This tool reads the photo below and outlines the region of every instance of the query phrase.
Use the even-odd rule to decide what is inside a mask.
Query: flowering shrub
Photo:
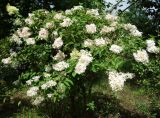
[[[29,14],[28,18],[19,20],[17,23],[20,27],[15,32],[10,39],[12,44],[10,57],[2,58],[2,63],[6,66],[11,66],[15,68],[24,68],[19,78],[24,86],[28,86],[27,95],[33,98],[33,104],[36,105],[40,104],[45,99],[53,99],[55,102],[62,99],[70,94],[70,91],[77,90],[74,88],[88,87],[87,84],[94,79],[102,79],[95,75],[105,75],[108,79],[110,86],[113,91],[118,91],[123,89],[124,83],[127,79],[137,78],[141,77],[149,71],[149,67],[155,60],[159,63],[160,59],[156,57],[159,52],[159,47],[155,44],[154,40],[143,41],[141,37],[142,32],[139,32],[135,25],[128,24],[124,24],[120,17],[114,16],[110,14],[99,13],[98,9],[86,9],[81,6],[76,6],[71,9],[64,12],[50,12],[43,10],[39,10]],[[140,71],[145,68],[146,72]]]

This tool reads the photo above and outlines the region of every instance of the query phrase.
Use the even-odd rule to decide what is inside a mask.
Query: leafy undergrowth
[[[92,110],[88,110],[87,113],[86,117],[89,118],[159,118],[160,116],[160,104],[160,100],[155,96],[148,94],[141,88],[132,87],[131,88],[129,84],[126,85],[122,91],[114,93],[112,91],[107,83],[107,82],[108,81],[103,79],[94,85],[92,91],[92,95],[90,96],[92,101],[90,105],[93,109]],[[51,108],[52,107],[43,105],[40,107],[34,107],[30,104],[29,99],[28,97],[25,97],[25,93],[21,92],[14,94],[14,96],[9,100],[4,103],[0,103],[0,118],[55,118],[55,117],[54,113],[50,114],[55,109],[51,109]],[[56,116],[68,118],[72,117],[72,113],[66,110],[71,106],[66,106],[69,105],[65,102],[60,104],[62,105],[58,108],[60,110],[56,112]],[[77,117],[81,118],[85,118],[83,116],[77,115]],[[60,113],[65,114],[65,116],[61,115],[60,114]],[[79,103],[76,105],[78,106]],[[79,109],[78,107],[76,108]]]

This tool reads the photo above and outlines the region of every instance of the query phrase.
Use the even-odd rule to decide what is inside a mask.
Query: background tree
[[[153,35],[158,36],[158,35],[160,31],[160,1],[158,0],[129,0],[128,2],[129,6],[125,9],[124,10],[119,12],[119,13],[125,17],[125,20],[130,22],[135,25],[142,31],[144,36],[148,37],[149,35]]]
[[[50,11],[51,10],[63,10],[71,8],[76,5],[83,4],[84,7],[91,8],[98,8],[103,9],[105,8],[105,4],[103,0],[70,0],[1,0],[0,3],[0,28],[0,38],[3,38],[9,34],[11,30],[10,30],[12,27],[13,19],[16,17],[8,15],[7,11],[6,10],[6,6],[9,2],[12,5],[17,7],[18,9],[19,7],[20,14],[25,17],[31,12],[38,9],[45,9]]]

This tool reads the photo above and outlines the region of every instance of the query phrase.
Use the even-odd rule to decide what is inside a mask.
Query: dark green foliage
[[[150,37],[148,36],[153,35],[157,37],[158,38],[160,30],[160,25],[159,27],[160,21],[160,1],[158,0],[129,0],[129,5],[128,9],[125,9],[127,10],[119,13],[124,16],[126,21],[131,23],[137,26],[139,30],[143,32],[143,35],[146,37]]]

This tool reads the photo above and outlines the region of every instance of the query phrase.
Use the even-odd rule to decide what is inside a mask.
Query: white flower
[[[141,32],[137,30],[133,30],[132,32],[131,30],[131,34],[134,36],[138,36],[138,37],[142,36],[142,32]]]
[[[63,61],[60,62],[56,64],[53,64],[52,66],[54,70],[59,71],[65,70],[65,69],[69,67],[69,64]]]
[[[35,16],[36,15],[32,13],[28,13],[29,18],[31,18]]]
[[[91,9],[87,10],[86,14],[92,15],[95,16],[99,16],[99,14],[98,9]]]
[[[48,30],[44,29],[46,28],[41,28],[39,32],[39,38],[44,39],[48,38]]]
[[[38,105],[44,101],[44,97],[40,96],[36,97],[36,98],[32,103],[32,104],[37,106]]]
[[[41,89],[44,90],[46,90],[48,87],[46,83],[42,85],[41,84]]]
[[[125,30],[127,30],[131,32],[131,35],[136,36],[142,36],[142,32],[139,32],[136,26],[129,23],[128,24],[124,24],[124,26],[123,26]]]
[[[155,41],[153,40],[146,40],[147,46],[148,47],[156,46],[155,45]]]
[[[115,71],[110,71],[109,73],[108,80],[109,78],[109,83],[113,91],[118,91],[122,90],[124,86],[124,82],[128,79],[132,79],[134,76],[134,74],[130,73],[123,73],[121,72],[119,73]]]
[[[10,40],[12,42],[14,42],[19,45],[22,44],[22,40],[15,34],[13,34]]]
[[[39,80],[41,76],[35,76],[31,78],[33,79],[32,80],[35,82],[39,81]]]
[[[151,53],[159,53],[160,52],[160,48],[156,47],[155,45],[156,45],[154,40],[146,40],[147,46],[147,51]]]
[[[16,86],[20,83],[20,80],[15,80],[12,84]]]
[[[52,80],[51,80],[47,82],[41,86],[41,89],[45,90],[51,87],[53,87],[57,85],[57,82]]]
[[[31,30],[27,27],[23,27],[22,29],[18,29],[17,32],[19,36],[19,37],[23,38],[27,38],[32,34],[28,31]]]
[[[51,66],[47,65],[45,67],[45,71],[48,72],[50,72],[52,70]]]
[[[86,69],[86,65],[79,63],[78,63],[75,68],[75,73],[80,74],[84,73]]]
[[[90,55],[88,55],[82,54],[80,58],[79,59],[79,63],[87,65],[93,60],[93,57]]]
[[[54,95],[50,93],[51,94],[47,94],[47,97],[50,98]]]
[[[54,26],[53,23],[49,22],[47,23],[46,24],[46,28],[50,29]]]
[[[92,34],[96,32],[96,25],[94,24],[88,24],[90,25],[86,25],[86,29],[87,33],[88,33]]]
[[[33,81],[34,80],[27,80],[26,83],[27,85],[31,85]]]
[[[139,62],[143,62],[141,63],[145,64],[149,62],[149,58],[147,53],[146,50],[142,49],[143,50],[137,50],[137,52],[135,53],[133,53],[133,55],[136,61]]]
[[[63,52],[59,50],[57,54],[52,58],[55,60],[59,60],[60,61],[64,59],[65,58],[65,54]]]
[[[72,10],[66,10],[65,13],[67,15],[72,15]]]
[[[44,72],[43,74],[44,78],[45,76],[46,78],[51,76],[51,74]]]
[[[70,54],[71,59],[78,59],[80,57],[80,53],[77,49],[73,49],[71,53]]]
[[[30,18],[26,18],[25,21],[28,25],[30,25],[34,24],[34,21]]]
[[[10,57],[6,58],[5,58],[1,60],[3,64],[11,64],[11,62],[12,62]]]
[[[34,86],[35,87],[31,87],[27,92],[27,96],[33,96],[37,95],[37,91],[40,89],[38,87]]]
[[[94,41],[90,39],[86,39],[84,42],[84,47],[88,47],[93,46],[94,42]]]
[[[64,18],[62,23],[60,23],[60,26],[65,27],[70,27],[68,26],[72,25],[73,21],[69,18],[65,18],[65,20]]]
[[[117,54],[120,54],[118,53],[122,52],[123,48],[117,45],[113,44],[113,46],[112,44],[109,50]]]
[[[80,50],[80,56],[85,55],[92,57],[91,53],[89,51],[85,50],[81,49],[83,50]]]
[[[65,18],[66,17],[61,14],[63,13],[57,13],[54,17],[54,19],[59,20],[61,20]]]
[[[9,15],[15,14],[19,12],[19,9],[14,6],[12,6],[9,4],[7,4],[6,9]]]
[[[101,36],[101,38],[98,38],[94,40],[96,46],[102,46],[106,44],[105,38],[104,40]]]
[[[105,17],[106,20],[113,21],[117,20],[118,17],[116,16],[110,15],[112,14],[107,14]]]
[[[160,48],[159,48],[155,46],[150,46],[152,47],[147,47],[147,51],[151,53],[159,53],[160,52]]]
[[[58,32],[56,31],[54,31],[53,34],[54,36],[58,36]]]
[[[80,57],[77,64],[76,65],[75,69],[75,73],[80,74],[84,73],[86,69],[87,66],[92,62],[93,58],[90,52],[83,50],[81,50],[80,53]]]
[[[137,30],[137,27],[136,26],[129,23],[128,24],[124,24],[124,29],[127,30],[132,31]]]
[[[57,37],[59,38],[56,38],[53,44],[52,43],[52,47],[55,49],[58,49],[62,47],[63,43],[63,41],[61,37]]]
[[[34,39],[35,38],[29,38],[25,40],[27,45],[34,45],[36,43]]]
[[[115,27],[113,27],[103,26],[103,27],[100,32],[102,34],[104,34],[115,31]]]
[[[110,26],[112,27],[116,27],[118,24],[119,23],[115,21],[113,22],[112,22]]]
[[[57,82],[55,81],[51,80],[46,83],[48,87],[52,87],[57,85]]]
[[[71,9],[72,11],[81,10],[83,9],[83,6],[79,5],[80,6],[75,6]]]

